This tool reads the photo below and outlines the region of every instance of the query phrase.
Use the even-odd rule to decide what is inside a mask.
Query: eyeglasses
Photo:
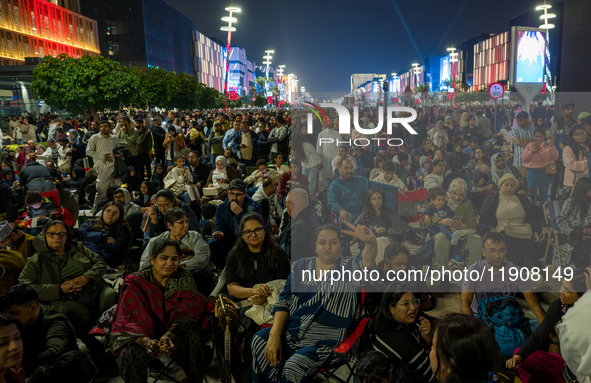
[[[170,207],[170,204],[158,204],[156,205],[160,208],[166,208]]]
[[[415,307],[419,307],[420,305],[420,299],[416,299],[414,300],[409,302],[407,301],[403,303],[397,303],[397,305],[399,305],[403,306],[404,309],[408,311],[411,307],[411,305]]]
[[[182,226],[190,224],[189,223],[189,221],[187,220],[183,220],[181,221],[177,221],[173,223],[178,224]]]
[[[494,248],[490,248],[492,249],[485,249],[488,253],[492,255],[497,254],[497,252],[502,255],[507,253],[507,249],[505,248],[498,249],[498,250]]]
[[[244,195],[244,193],[228,193],[228,196],[231,197],[239,197]]]
[[[67,236],[67,232],[46,232],[46,234],[49,238],[53,238],[57,236],[57,237],[62,238],[66,237]]]
[[[260,236],[263,233],[264,229],[263,227],[259,227],[254,230],[246,230],[241,233],[247,238],[251,238],[254,233],[256,236]]]

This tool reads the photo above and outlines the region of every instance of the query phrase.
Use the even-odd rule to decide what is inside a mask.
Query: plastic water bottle
[[[149,231],[145,231],[144,234],[144,240],[150,241],[148,240],[150,240]]]

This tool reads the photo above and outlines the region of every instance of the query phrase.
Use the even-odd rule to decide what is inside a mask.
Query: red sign
[[[393,100],[393,102],[398,102],[398,97],[394,97]]]
[[[416,98],[415,99],[415,104],[419,104],[420,102],[420,100]]]
[[[272,96],[268,96],[268,103],[271,104],[273,103],[273,97]]]
[[[494,99],[498,99],[502,97],[503,97],[505,90],[504,86],[500,83],[499,82],[495,82],[489,86],[488,92],[490,97]]]
[[[230,100],[234,101],[239,99],[239,97],[238,93],[234,91],[230,91],[228,95],[229,99]]]
[[[456,93],[454,92],[449,92],[448,95],[448,100],[451,100],[456,98]]]
[[[280,105],[283,105],[285,103],[282,99],[280,102]]]

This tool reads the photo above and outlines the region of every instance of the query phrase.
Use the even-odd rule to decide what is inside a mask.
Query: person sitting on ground
[[[183,197],[186,191],[188,194],[190,201],[194,201],[200,198],[200,192],[198,187],[193,182],[192,174],[185,165],[185,158],[181,155],[176,155],[175,160],[174,158],[175,167],[171,169],[165,178],[165,183],[167,183],[166,189],[173,191],[177,197]]]
[[[131,229],[125,218],[123,206],[118,202],[109,202],[104,207],[101,214],[98,219],[88,220],[83,223],[79,230],[81,233],[85,246],[99,256],[110,267],[114,269],[122,265],[127,251],[132,240]]]
[[[25,261],[26,261],[28,257],[34,254],[35,250],[31,241],[36,237],[17,229],[17,227],[13,227],[6,221],[0,221],[0,247],[13,250],[21,254]]]
[[[290,167],[284,163],[284,157],[282,153],[277,153],[272,157],[277,172],[281,175],[289,171],[290,171]]]
[[[141,207],[141,213],[144,214],[147,210],[147,208],[151,206],[150,201],[151,197],[157,193],[156,189],[150,181],[145,180],[141,182],[140,188],[140,192],[136,199],[132,202]]]
[[[181,247],[180,260],[180,266],[184,267],[190,271],[194,278],[198,291],[205,295],[210,293],[211,286],[213,279],[213,274],[210,264],[210,251],[209,247],[199,232],[189,230],[189,220],[185,211],[177,206],[167,211],[164,217],[168,230],[158,236],[151,238],[144,251],[141,258],[139,269],[142,270],[149,267],[151,253],[153,248],[158,241],[165,239],[171,239],[177,241]]]
[[[285,201],[286,210],[291,220],[288,227],[282,231],[277,241],[282,249],[286,252],[288,259],[295,261],[306,257],[311,253],[315,251],[313,245],[309,240],[317,228],[321,225],[317,214],[309,205],[309,199],[305,189],[297,188],[293,188],[288,194]],[[299,244],[292,247],[292,243]]]
[[[290,272],[290,263],[284,250],[280,248],[274,240],[269,230],[265,225],[260,215],[252,212],[243,216],[240,222],[240,234],[226,260],[225,273],[228,292],[236,301],[250,299],[254,305],[264,306],[272,292],[267,283],[278,280],[285,280]],[[254,335],[260,328],[260,323],[256,323],[244,314],[250,307],[240,309],[240,321],[245,330],[242,336],[244,342],[243,354],[244,362],[240,363],[240,343],[235,343],[231,346],[232,352],[232,372],[236,382],[252,381],[252,357],[251,342]],[[219,327],[217,333],[220,342],[223,338],[223,328]],[[232,339],[236,339],[235,333]]]
[[[43,197],[40,192],[34,191],[28,191],[25,196],[25,206],[27,209],[27,216],[32,219],[35,218],[39,221],[37,227],[29,228],[23,228],[23,231],[34,236],[38,235],[41,231],[43,226],[48,220],[60,218],[59,213],[59,209],[53,200],[47,197]]]
[[[591,281],[591,267],[587,267],[587,277],[582,269],[573,270],[573,277],[568,281],[564,278],[560,290],[560,297],[552,302],[549,307],[547,314],[541,324],[523,344],[511,359],[506,361],[506,367],[510,369],[518,369],[528,356],[537,350],[548,351],[560,355],[560,342],[559,337],[554,331],[555,326],[561,321],[563,317],[583,295],[591,286],[586,285],[586,280]]]
[[[437,159],[432,162],[432,168],[431,173],[424,177],[424,187],[428,190],[435,188],[441,188],[443,184],[445,171],[445,162],[441,159]]]
[[[511,262],[527,267],[537,266],[539,257],[536,252],[535,244],[544,240],[547,235],[547,230],[541,227],[545,220],[543,213],[537,206],[533,204],[527,196],[521,193],[515,194],[517,179],[511,174],[505,174],[498,182],[499,191],[485,200],[480,213],[480,224],[487,225],[496,229],[496,231],[505,235],[509,251],[506,256]]]
[[[383,166],[386,160],[384,154],[382,153],[377,153],[375,157],[374,158],[374,168],[371,170],[369,178],[371,180],[375,180],[383,171]]]
[[[428,362],[429,356],[428,351],[432,344],[431,322],[419,311],[420,300],[415,297],[413,286],[407,283],[393,283],[384,293],[379,308],[372,318],[371,324],[368,329],[371,344],[373,348],[387,356],[391,362],[401,362],[410,373],[410,381],[419,383],[436,382],[435,376]]]
[[[3,341],[1,348],[3,353],[0,357],[0,376],[3,381],[7,383],[26,383],[26,375],[24,370],[21,365],[23,358],[23,341],[21,337],[22,326],[19,320],[10,315],[4,314],[0,314],[0,337]]]
[[[375,262],[379,262],[383,259],[384,249],[395,240],[402,242],[404,241],[403,235],[410,229],[410,226],[394,213],[387,205],[385,193],[380,188],[372,188],[367,193],[364,209],[354,222],[354,225],[364,225],[374,232],[378,243],[378,254]]]
[[[155,166],[153,175],[152,176],[151,180],[150,180],[156,189],[156,190],[160,190],[164,189],[164,178],[166,174],[164,165],[160,164],[162,163],[157,163]]]
[[[373,181],[383,184],[396,186],[400,189],[406,190],[407,188],[406,184],[402,180],[397,177],[396,173],[396,165],[390,160],[383,162],[381,171],[378,176],[373,179]]]
[[[300,161],[293,159],[290,164],[290,171],[284,173],[280,176],[278,186],[278,196],[282,202],[290,188],[299,187],[309,191],[309,183],[308,179],[301,171],[301,165]]]
[[[128,166],[127,169],[127,173],[121,176],[121,181],[127,185],[127,189],[131,192],[139,192],[141,181],[140,177],[137,172],[135,168],[132,166]]]
[[[557,220],[557,225],[561,234],[567,236],[566,242],[561,242],[561,247],[568,251],[556,251],[553,257],[552,263],[555,267],[559,267],[561,263],[565,265],[574,265],[580,267],[586,267],[589,263],[589,255],[591,252],[591,179],[587,177],[578,179],[571,196],[564,204]]]
[[[257,212],[262,218],[262,211],[260,205],[252,200],[246,193],[246,186],[244,181],[236,179],[231,181],[228,187],[228,198],[216,208],[216,221],[215,230],[211,238],[208,242],[212,255],[212,262],[219,268],[223,268],[226,262],[226,256],[240,234],[240,227],[239,223],[244,215],[250,212]]]
[[[199,229],[199,223],[193,210],[185,202],[178,200],[170,190],[161,190],[155,195],[156,205],[148,209],[147,213],[149,218],[147,221],[149,226],[148,229],[150,237],[152,238],[168,230],[164,217],[166,213],[170,208],[179,207],[186,213],[189,220],[189,230],[196,231]]]
[[[121,204],[124,210],[123,218],[125,219],[134,213],[141,213],[141,207],[132,202],[131,196],[129,191],[125,188],[119,188],[113,193],[114,201]],[[104,209],[104,207],[101,208]]]
[[[481,170],[482,165],[486,165],[490,168],[490,163],[487,157],[486,157],[484,149],[481,147],[477,147],[474,151],[474,158],[469,160],[466,166],[466,173],[471,179],[477,170]]]
[[[178,242],[171,239],[163,239],[154,244],[150,258],[150,266],[132,274],[126,278],[121,289],[121,296],[111,322],[111,332],[108,341],[109,348],[118,355],[117,362],[122,379],[126,382],[147,382],[149,361],[165,356],[173,357],[182,368],[190,382],[203,382],[205,369],[204,356],[204,345],[200,331],[206,315],[207,300],[196,289],[193,277],[187,269],[179,267],[181,250]]]
[[[277,197],[277,186],[275,182],[272,178],[265,178],[261,187],[258,188],[252,197],[253,201],[258,203],[263,211],[268,210],[268,215],[267,223],[272,231],[273,235],[278,234],[279,230],[275,217],[279,220],[282,214],[282,209]],[[268,208],[262,208],[266,204]],[[266,219],[267,217],[262,217]]]
[[[490,173],[491,177],[489,177],[490,181],[497,185],[499,181],[504,175],[508,174],[512,174],[517,180],[517,184],[516,188],[522,192],[520,193],[525,193],[523,190],[526,186],[525,180],[523,178],[520,171],[515,167],[511,165],[507,165],[505,155],[502,153],[497,153],[491,157],[491,168]],[[498,190],[497,186],[494,190]]]
[[[481,321],[470,316],[457,313],[449,313],[439,320],[433,338],[432,346],[429,356],[430,366],[438,382],[445,383],[489,383],[490,373],[496,371],[501,363],[499,348],[492,331]]]
[[[274,169],[268,168],[266,159],[259,159],[256,163],[257,169],[249,176],[244,180],[247,185],[253,184],[253,188],[261,188],[265,178],[269,178],[276,182],[278,182],[281,175]]]
[[[50,306],[40,304],[38,291],[33,286],[18,284],[8,290],[0,296],[0,312],[12,315],[22,323],[22,338],[24,346],[24,351],[22,365],[27,375],[31,374],[36,367],[54,363],[60,355],[68,351],[78,350],[75,332],[65,315]]]
[[[13,169],[9,167],[7,167],[2,170],[3,180],[0,182],[8,184],[11,187],[15,189],[21,187],[20,183],[16,178],[15,173]]]
[[[64,314],[72,324],[78,336],[92,352],[104,353],[104,346],[94,337],[87,334],[98,318],[96,314],[101,314],[117,302],[117,293],[110,287],[101,284],[107,265],[94,253],[87,248],[82,243],[72,239],[70,227],[62,221],[54,220],[48,222],[43,230],[33,241],[34,246],[37,251],[34,255],[29,257],[26,264],[19,277],[19,283],[31,285],[37,289],[40,301],[51,305],[56,309]],[[82,291],[88,298],[88,306],[78,301],[76,294]]]
[[[333,176],[335,175],[335,171],[338,169],[339,165],[343,160],[347,159],[353,166],[353,170],[357,169],[357,163],[353,157],[349,155],[347,146],[340,146],[338,150],[338,154],[331,162]]]
[[[453,224],[455,215],[453,211],[446,203],[446,193],[442,188],[437,187],[429,190],[429,199],[430,203],[421,216],[421,222],[430,228],[429,230],[432,235],[442,234],[447,238],[457,243],[457,239],[454,240],[454,234],[457,230],[457,226]]]
[[[227,199],[228,191],[228,185],[232,179],[240,179],[240,176],[236,169],[227,166],[227,158],[223,156],[218,156],[215,160],[215,168],[210,173],[206,183],[207,187],[210,188],[214,187],[218,189],[218,194],[215,196],[203,197],[201,200],[202,205],[214,199],[225,201]]]
[[[375,237],[368,228],[347,223],[348,228],[355,230],[343,232],[366,243],[364,250],[354,257],[342,256],[342,246],[338,229],[332,225],[319,226],[312,238],[315,248],[315,256],[296,261],[280,295],[272,311],[274,318],[272,327],[264,329],[255,334],[252,344],[253,354],[253,380],[258,382],[273,381],[300,382],[310,380],[319,371],[333,351],[345,338],[353,323],[354,313],[359,304],[358,289],[362,287],[363,282],[348,281],[322,278],[320,282],[314,281],[311,277],[302,277],[306,271],[319,275],[324,270],[333,268],[348,270],[353,274],[374,267],[377,248]],[[302,295],[302,291],[309,292]]]
[[[468,268],[467,275],[469,276],[472,270],[477,270],[479,273],[485,270],[485,274],[481,280],[472,280],[472,278],[466,278],[463,283],[461,295],[461,313],[471,315],[478,315],[479,309],[479,303],[482,299],[490,297],[509,296],[515,296],[516,292],[521,292],[529,305],[539,323],[543,321],[545,316],[545,312],[541,306],[538,299],[529,281],[517,278],[515,281],[511,280],[503,280],[503,276],[500,269],[505,268],[505,270],[513,269],[520,270],[520,266],[505,260],[507,249],[505,236],[499,233],[492,231],[488,231],[483,237],[483,243],[482,254],[484,259],[477,262]]]

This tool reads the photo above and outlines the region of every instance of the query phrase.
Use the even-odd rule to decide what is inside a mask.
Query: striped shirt
[[[95,166],[114,166],[114,162],[107,162],[105,159],[105,154],[111,154],[111,157],[113,157],[113,151],[119,146],[119,142],[116,136],[111,134],[109,138],[104,138],[101,133],[91,136],[87,144],[86,154],[94,159],[95,163]]]
[[[420,334],[421,329],[419,324],[415,322],[407,327],[400,325],[396,328],[392,327],[385,323],[380,324],[373,335],[371,335],[371,342],[375,350],[380,352],[393,361],[398,360],[410,373],[410,381],[418,383],[426,383],[436,381],[435,377],[430,365],[428,351],[421,345]]]
[[[512,130],[512,137],[515,137],[526,140],[534,140],[534,132],[535,132],[534,128],[530,126],[528,129],[525,129],[518,127]],[[514,153],[513,166],[524,166],[522,158],[522,154],[525,148],[513,143],[513,149]]]

